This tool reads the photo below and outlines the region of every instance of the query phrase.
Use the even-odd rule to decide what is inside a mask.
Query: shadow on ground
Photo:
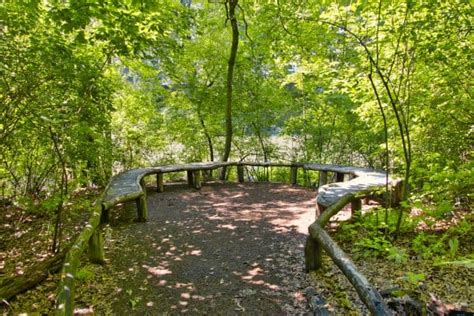
[[[108,241],[106,253],[110,263],[104,268],[114,281],[114,288],[110,289],[113,311],[118,314],[152,314],[170,312],[179,312],[225,314],[245,313],[260,314],[302,313],[307,311],[306,302],[302,293],[308,284],[304,270],[303,246],[308,225],[314,221],[316,193],[312,190],[280,184],[263,183],[227,184],[216,183],[205,185],[199,192],[180,185],[166,186],[164,194],[148,191],[149,222],[124,225],[124,219],[135,217],[134,207],[125,208],[120,218],[113,221],[107,237]]]

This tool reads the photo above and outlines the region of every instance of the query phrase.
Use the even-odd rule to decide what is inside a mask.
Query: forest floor
[[[166,185],[164,193],[148,192],[149,221],[145,223],[135,223],[136,213],[133,203],[113,210],[110,226],[105,229],[107,263],[103,266],[88,264],[86,257],[77,276],[76,301],[77,312],[81,314],[131,314],[135,315],[172,313],[213,314],[304,314],[310,311],[307,299],[309,295],[316,295],[324,300],[329,311],[334,314],[357,315],[368,312],[347,280],[326,256],[325,267],[316,273],[306,274],[304,270],[304,254],[303,249],[308,227],[315,219],[315,190],[281,184],[263,183],[232,184],[206,183],[200,191],[190,189],[182,184]],[[410,260],[402,265],[374,256],[356,259],[356,263],[372,283],[380,290],[396,288],[422,290],[427,296],[430,292],[445,302],[462,303],[472,309],[474,300],[474,275],[471,269],[454,266],[433,267],[428,261]],[[20,295],[3,306],[3,313],[36,312],[46,314],[53,311],[58,275],[53,275],[35,289]],[[30,230],[17,237],[30,241],[15,243],[15,238],[4,234],[7,248],[16,247],[14,252],[3,252],[9,256],[14,253],[16,257],[7,261],[8,274],[18,273],[15,262],[34,261],[35,256],[46,256],[45,252],[36,250],[34,242],[39,239],[38,230],[46,234],[46,228],[31,226]],[[427,274],[422,280],[407,282],[406,272]],[[351,254],[354,241],[340,239],[342,246]],[[344,210],[340,215],[339,220],[346,219],[350,211]],[[30,218],[29,223],[39,223],[38,219]],[[79,225],[72,225],[72,230],[78,230]]]

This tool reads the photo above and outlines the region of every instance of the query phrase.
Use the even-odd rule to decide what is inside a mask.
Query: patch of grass
[[[87,266],[82,268],[78,271],[77,270],[76,276],[75,276],[77,280],[82,281],[87,281],[93,279],[95,275],[94,271],[93,271],[88,267]]]

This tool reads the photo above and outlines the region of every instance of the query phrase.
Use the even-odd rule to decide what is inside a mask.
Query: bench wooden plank
[[[173,172],[187,171],[192,172],[203,170],[210,170],[228,166],[237,165],[237,162],[199,162],[197,163],[192,163],[176,165],[167,165],[150,168],[142,168],[129,170],[115,176],[111,180],[105,191],[102,203],[105,210],[107,210],[120,203],[140,199],[144,194],[142,186],[140,182],[145,176],[155,174],[161,174]],[[160,186],[159,190],[162,189]]]
[[[318,204],[318,208],[322,211],[335,203],[345,195],[349,193],[354,193],[369,192],[373,189],[378,189],[384,186],[386,181],[385,174],[370,173],[369,175],[361,175],[358,177],[346,182],[339,182],[327,184],[319,188],[318,192],[318,196],[316,200]]]
[[[123,202],[135,200],[141,197],[144,193],[140,184],[141,179],[147,174],[148,169],[134,169],[122,173],[113,177],[111,181],[105,191],[103,201],[102,199],[102,204],[105,210],[107,210],[116,205]]]
[[[231,166],[239,166],[237,167],[249,166],[291,167],[292,171],[299,167],[309,170],[321,171],[321,179],[320,184],[324,184],[327,180],[327,172],[334,172],[340,174],[349,174],[352,179],[346,182],[340,182],[320,186],[317,200],[318,206],[322,209],[326,208],[333,204],[345,194],[350,193],[364,192],[373,187],[379,187],[385,185],[385,173],[378,171],[372,169],[328,164],[305,163],[251,162],[198,162],[178,165],[166,165],[157,167],[136,169],[130,170],[113,177],[109,185],[106,189],[102,203],[105,211],[120,203],[140,199],[144,194],[143,187],[139,184],[143,177],[152,174],[161,174],[173,172],[188,171],[191,176],[196,171],[209,170]],[[293,172],[292,173],[291,182],[295,183],[296,178]],[[157,190],[162,191],[163,188],[161,184]],[[340,175],[338,179],[342,179]]]

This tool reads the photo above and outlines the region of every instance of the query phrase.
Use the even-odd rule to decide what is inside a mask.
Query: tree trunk
[[[237,23],[237,19],[235,15],[235,10],[238,4],[238,0],[228,0],[228,19],[230,20],[232,31],[232,43],[230,55],[228,62],[227,80],[226,87],[226,133],[224,151],[222,159],[223,163],[224,162],[228,161],[230,155],[233,129],[232,128],[232,108],[233,76],[239,40],[239,32]],[[227,167],[223,167],[220,177],[221,180],[225,180],[226,172]]]
[[[197,114],[201,125],[201,126],[203,129],[204,134],[208,144],[209,154],[209,158],[212,163],[214,160],[214,150],[211,136],[210,135],[204,120],[204,118],[203,118],[200,110],[198,106]],[[212,170],[210,170],[211,174],[212,176]]]
[[[49,127],[50,132],[50,136],[52,140],[54,146],[54,150],[60,162],[61,168],[60,194],[60,200],[57,207],[56,214],[56,219],[54,229],[52,247],[52,252],[57,253],[60,251],[60,247],[62,236],[62,220],[64,203],[64,199],[68,192],[68,178],[66,168],[66,163],[63,155],[59,147],[59,136],[53,132],[52,128]]]

